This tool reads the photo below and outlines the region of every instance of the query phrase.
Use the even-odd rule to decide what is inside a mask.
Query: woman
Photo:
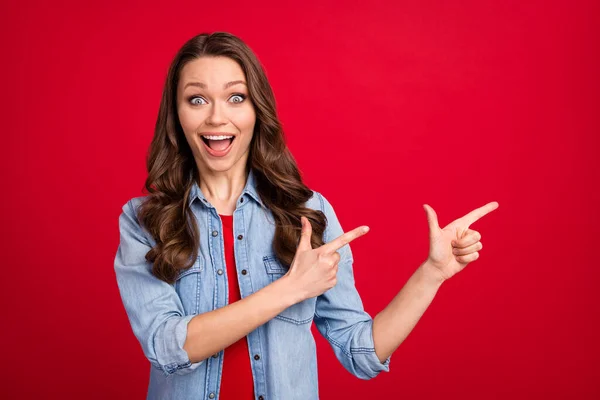
[[[330,202],[321,194],[304,185],[295,162],[285,144],[272,90],[258,59],[239,38],[224,32],[194,36],[179,50],[169,69],[148,159],[147,196],[134,198],[126,203],[119,218],[121,240],[114,263],[120,293],[134,333],[151,365],[148,399],[318,399],[315,343],[310,329],[312,322],[330,343],[338,360],[352,375],[368,380],[389,369],[391,354],[408,335],[433,298],[441,283],[478,256],[480,235],[467,226],[498,206],[494,201],[440,230],[434,210],[425,205],[430,227],[430,254],[389,306],[373,319],[365,311],[354,284],[350,242],[369,231],[366,226],[344,233]]]

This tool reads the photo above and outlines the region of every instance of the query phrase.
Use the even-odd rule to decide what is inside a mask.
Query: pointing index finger
[[[332,254],[353,240],[365,234],[369,231],[369,226],[362,226],[354,229],[341,235],[335,239],[327,243],[319,248],[326,253]]]
[[[469,226],[478,220],[482,217],[499,207],[499,204],[496,202],[491,202],[483,206],[472,211],[463,217],[463,219],[468,227]]]

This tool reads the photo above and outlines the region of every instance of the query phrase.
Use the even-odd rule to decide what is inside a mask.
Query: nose
[[[219,106],[217,102],[214,102],[212,106],[209,114],[207,118],[206,123],[210,125],[221,125],[227,122],[225,114],[220,105]]]

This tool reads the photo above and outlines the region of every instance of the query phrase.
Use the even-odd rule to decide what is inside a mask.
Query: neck
[[[202,171],[199,175],[199,187],[206,198],[215,206],[219,205],[226,209],[235,208],[235,203],[245,187],[248,174],[248,170],[245,167],[241,168],[236,168],[235,167],[225,171]]]

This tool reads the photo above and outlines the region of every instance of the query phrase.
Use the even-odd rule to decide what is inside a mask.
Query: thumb
[[[304,251],[312,249],[311,245],[312,227],[310,223],[306,217],[302,216],[301,217],[302,230],[301,234],[300,241],[298,245],[297,251]]]
[[[433,208],[426,204],[423,205],[423,206],[426,212],[429,227],[429,231],[431,235],[432,234],[438,230],[439,226],[436,212],[433,209]]]

